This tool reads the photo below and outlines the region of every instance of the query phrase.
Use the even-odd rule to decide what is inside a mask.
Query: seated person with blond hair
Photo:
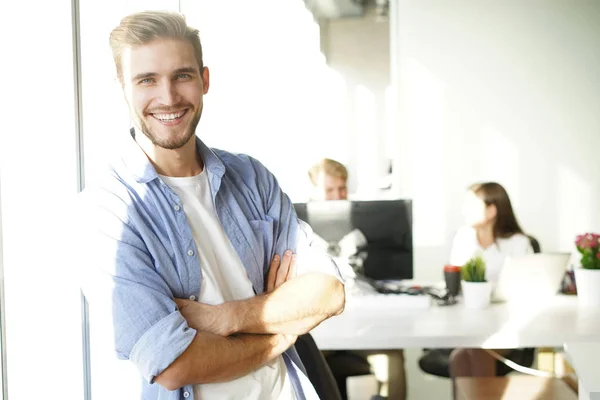
[[[314,189],[312,197],[315,200],[347,200],[348,192],[347,185],[348,173],[346,167],[342,164],[334,160],[328,158],[324,158],[309,169],[308,174]]]
[[[390,351],[324,351],[323,353],[339,387],[342,398],[347,400],[347,392],[346,381],[348,377],[356,376],[369,375],[373,373],[367,356],[378,354],[388,355],[389,363],[395,366],[391,369],[398,372],[388,378],[388,400],[404,400],[406,396],[406,380],[404,368],[404,356],[403,349]],[[347,185],[348,173],[347,168],[339,162],[328,158],[324,158],[315,164],[309,169],[308,174],[313,186],[313,192],[311,198],[316,201],[343,200],[348,200],[348,189]]]

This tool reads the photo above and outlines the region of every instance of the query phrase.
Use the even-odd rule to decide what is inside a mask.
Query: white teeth
[[[163,114],[153,114],[156,118],[162,121],[171,121],[176,119],[179,118],[184,115],[185,111],[185,110],[177,113]]]

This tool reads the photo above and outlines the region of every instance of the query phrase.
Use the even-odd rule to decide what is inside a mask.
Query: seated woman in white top
[[[525,255],[533,252],[530,240],[523,232],[516,219],[509,197],[505,190],[500,184],[493,182],[475,184],[470,187],[465,200],[464,211],[466,225],[458,230],[453,242],[450,259],[450,265],[461,266],[477,254],[481,255],[486,263],[486,277],[495,287],[501,269],[507,257],[516,257]]]
[[[522,256],[533,252],[530,240],[523,232],[515,216],[508,194],[500,184],[492,182],[471,185],[469,189],[465,203],[464,211],[466,222],[466,226],[460,229],[455,236],[451,252],[450,264],[461,266],[474,256],[480,254],[486,262],[486,277],[495,287],[502,267],[506,258]],[[482,349],[458,349],[453,351],[450,360],[450,374],[452,378],[459,376],[497,376],[495,359]],[[501,354],[510,359],[511,350],[502,350]]]

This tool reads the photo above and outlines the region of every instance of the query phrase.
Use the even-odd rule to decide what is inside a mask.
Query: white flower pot
[[[596,270],[580,268],[576,268],[575,271],[575,280],[579,305],[586,307],[595,307],[600,306],[600,270]]]
[[[468,282],[463,280],[461,282],[464,304],[466,308],[479,309],[485,308],[490,305],[492,286],[490,282]]]

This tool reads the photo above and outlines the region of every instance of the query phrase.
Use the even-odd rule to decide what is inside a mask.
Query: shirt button
[[[174,208],[175,211],[180,211],[181,207],[179,205],[175,205]]]
[[[188,298],[193,301],[197,298],[193,295],[192,295]]]
[[[194,255],[194,251],[190,249],[190,251],[189,249],[187,253],[189,256],[193,256]]]
[[[185,398],[189,398],[190,395],[189,392],[188,393],[187,391],[183,393],[183,397]]]

